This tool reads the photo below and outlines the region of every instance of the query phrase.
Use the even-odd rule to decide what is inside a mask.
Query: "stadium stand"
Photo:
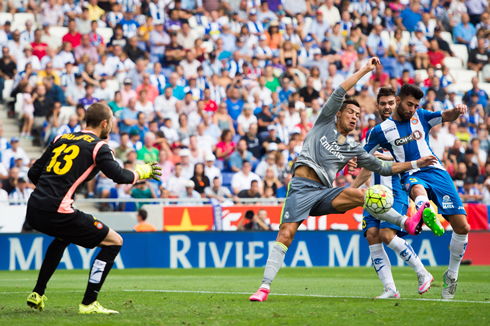
[[[462,155],[469,147],[477,151],[472,160],[478,167],[478,174],[473,176],[473,192],[480,194],[477,200],[490,200],[486,184],[490,169],[486,169],[490,140],[488,133],[490,78],[490,27],[460,2],[457,9],[451,1],[421,2],[311,0],[255,1],[206,0],[165,3],[157,0],[114,1],[78,1],[56,0],[50,3],[34,0],[13,2],[15,6],[0,5],[0,92],[2,99],[0,142],[1,163],[0,178],[5,179],[19,168],[21,177],[29,169],[29,160],[39,157],[45,145],[57,135],[84,127],[84,111],[91,103],[103,101],[113,109],[116,120],[109,142],[119,163],[130,168],[138,161],[158,160],[164,168],[163,182],[150,184],[157,196],[180,196],[183,182],[194,177],[196,164],[205,164],[204,176],[210,180],[220,175],[222,185],[231,189],[232,176],[241,172],[242,161],[250,160],[254,169],[265,164],[273,168],[274,176],[263,176],[262,196],[266,186],[275,190],[286,186],[292,164],[300,151],[305,135],[317,119],[319,110],[342,80],[360,68],[370,56],[378,56],[383,64],[382,69],[360,81],[351,97],[361,96],[362,90],[367,90],[370,98],[361,100],[362,112],[358,127],[350,139],[363,143],[370,119],[380,122],[373,100],[379,87],[390,85],[398,90],[404,82],[416,84],[428,95],[421,102],[421,109],[446,110],[463,101],[471,108],[470,113],[460,118],[454,126],[446,125],[431,132],[431,144],[444,147],[436,152],[463,195],[465,174],[461,171]],[[96,178],[85,191],[88,197],[130,198],[131,189]],[[27,119],[33,119],[31,132],[19,132]],[[35,98],[32,117],[27,104],[30,97]],[[120,205],[101,205],[100,209],[123,209]],[[265,158],[269,154],[275,154],[275,163],[267,163]],[[247,142],[246,150],[237,145],[242,138]],[[181,174],[174,170],[177,162],[183,165]],[[430,13],[417,21],[412,20],[423,12]],[[461,140],[460,149],[454,149],[455,139]],[[352,182],[352,176],[346,173],[347,182]],[[213,164],[205,160],[213,154]],[[7,187],[9,194],[16,189]],[[135,209],[135,204],[124,209]]]

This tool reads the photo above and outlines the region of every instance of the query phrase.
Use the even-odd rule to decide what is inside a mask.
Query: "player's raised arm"
[[[321,123],[325,121],[328,121],[334,117],[340,109],[344,100],[345,95],[347,91],[351,88],[364,76],[373,70],[380,63],[378,58],[371,58],[365,66],[342,82],[339,87],[337,87],[331,95],[328,100],[323,107],[321,113],[322,117],[317,120],[317,123]]]
[[[457,104],[453,109],[444,111],[442,114],[442,122],[452,122],[456,120],[462,114],[466,114],[467,110],[467,106],[463,104]]]
[[[368,61],[366,65],[358,71],[343,81],[340,85],[345,91],[347,91],[357,84],[357,82],[364,76],[375,69],[377,65],[381,64],[380,63],[379,59],[377,57],[373,57],[368,60]]]

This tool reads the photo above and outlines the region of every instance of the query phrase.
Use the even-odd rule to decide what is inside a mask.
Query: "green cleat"
[[[44,295],[42,295],[42,296],[35,292],[34,292],[30,294],[27,299],[27,305],[32,308],[37,310],[41,311],[44,309],[45,305],[44,306],[44,301],[47,301],[47,297]]]
[[[442,225],[435,214],[433,210],[429,207],[429,208],[424,209],[423,214],[424,223],[433,231],[434,235],[438,236],[442,236],[445,232],[445,231]]]
[[[94,302],[88,305],[79,304],[79,314],[118,314],[119,312],[102,307],[97,301],[94,301]]]

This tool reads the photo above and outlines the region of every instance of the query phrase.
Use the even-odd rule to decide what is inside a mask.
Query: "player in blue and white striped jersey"
[[[396,101],[397,105],[392,116],[373,129],[368,139],[365,150],[369,152],[379,146],[390,151],[396,162],[407,162],[433,153],[429,145],[429,132],[432,127],[443,122],[452,122],[467,111],[466,105],[459,104],[450,110],[434,112],[418,109],[420,100],[425,94],[417,87],[406,83],[400,90]],[[435,164],[421,169],[414,164],[413,169],[404,173],[401,178],[402,185],[417,207],[428,204],[430,198],[438,208],[438,212],[451,224],[453,231],[450,247],[450,256],[448,269],[443,276],[445,285],[441,295],[445,299],[453,298],[456,290],[458,271],[468,240],[469,225],[466,219],[466,214],[462,202],[448,173],[439,161]],[[430,216],[424,216],[424,220],[428,227],[432,229],[437,236],[445,232],[432,210]]]
[[[363,228],[363,232],[369,245],[370,252],[373,265],[384,287],[384,292],[376,298],[382,299],[391,298],[400,298],[400,295],[396,288],[391,271],[391,264],[382,244],[383,242],[391,249],[414,270],[418,277],[418,292],[421,294],[426,292],[430,288],[433,277],[424,267],[421,261],[414,251],[410,244],[401,238],[407,234],[398,226],[388,222],[379,220],[373,217],[364,209]],[[383,185],[391,189],[394,196],[394,201],[393,208],[402,215],[406,215],[408,207],[408,196],[402,189],[399,175],[387,176],[382,176],[363,168],[351,186],[357,188],[365,182],[371,177],[371,185]],[[376,105],[380,116],[383,121],[387,120],[392,114],[396,107],[396,91],[390,87],[383,87],[378,91]],[[385,150],[379,150],[381,153],[378,158],[391,161],[394,159],[389,152]],[[374,128],[367,133],[368,139]]]

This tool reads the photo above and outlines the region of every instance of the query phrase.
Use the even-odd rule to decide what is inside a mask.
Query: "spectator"
[[[227,198],[233,198],[233,197],[229,189],[221,185],[221,182],[219,177],[214,177],[213,179],[212,186],[209,186],[204,189],[204,193],[207,198],[215,198],[219,200],[222,204]]]
[[[194,182],[195,187],[195,191],[199,193],[202,198],[205,198],[205,188],[210,187],[210,183],[209,178],[205,175],[204,170],[204,164],[200,163],[196,163],[194,167],[194,174],[192,178],[190,180]]]
[[[132,151],[134,151],[129,140],[130,139],[129,134],[130,133],[125,132],[121,132],[120,135],[120,145],[115,150],[115,157],[120,160],[124,162],[127,161],[128,154]]]
[[[9,198],[10,200],[17,201],[21,201],[16,203],[11,203],[11,205],[27,205],[27,201],[29,200],[31,193],[32,195],[33,190],[27,186],[27,182],[25,178],[20,176],[17,180],[16,186],[14,190],[10,193]]]
[[[476,186],[475,188],[474,178],[470,176],[468,176],[464,179],[464,183],[462,188],[458,189],[458,193],[462,199],[466,202],[473,203],[477,202],[483,199],[483,196],[480,191]]]
[[[247,150],[247,144],[246,142],[243,138],[238,142],[237,151],[233,152],[231,155],[229,163],[231,168],[231,171],[235,172],[239,172],[242,168],[243,162],[248,161],[248,162],[252,162],[253,161],[253,157],[252,153]]]
[[[107,80],[105,76],[102,76],[102,77],[99,82],[99,87],[95,89],[94,93],[94,97],[98,99],[100,100],[98,101],[104,101],[108,103],[112,101],[114,98],[115,93],[114,90],[107,86]]]
[[[137,181],[133,188],[129,190],[132,198],[141,199],[145,198],[146,199],[156,198],[155,192],[154,192],[152,187],[149,181],[142,180],[138,181]],[[136,206],[139,210],[144,205],[150,204],[150,202],[137,202]]]
[[[411,32],[415,31],[416,25],[417,27],[418,22],[422,21],[422,16],[420,13],[420,3],[415,1],[411,2],[409,7],[407,6],[401,13],[397,21],[398,26],[403,30]]]
[[[84,107],[86,111],[91,104],[99,102],[99,99],[96,98],[92,96],[94,92],[94,86],[91,84],[86,84],[85,89],[85,97],[79,100],[79,104],[82,104]]]
[[[194,190],[195,185],[194,181],[190,180],[187,180],[185,184],[185,191],[181,192],[179,196],[180,199],[195,199],[195,201],[187,201],[182,203],[183,205],[192,206],[197,206],[202,205],[201,196],[196,190]]]
[[[471,41],[472,37],[476,34],[476,30],[474,26],[469,22],[470,20],[469,16],[467,13],[463,13],[461,17],[461,23],[458,24],[454,27],[453,32],[454,43],[457,44],[463,44],[467,46],[468,47]]]
[[[258,129],[258,125],[254,123],[249,125],[249,131],[240,139],[244,139],[246,141],[248,150],[252,153],[255,158],[260,160],[262,157],[264,153],[263,143],[262,139],[259,139],[257,135]]]
[[[144,136],[144,145],[137,153],[137,159],[143,161],[147,163],[158,160],[159,153],[157,149],[153,147],[156,138],[154,134],[151,132],[147,132]]]
[[[487,64],[489,61],[490,55],[489,57],[486,45],[486,39],[482,38],[479,38],[477,42],[477,48],[474,49],[470,51],[468,60],[467,64],[469,69],[473,70],[478,73],[478,72],[482,70],[483,66]]]
[[[216,158],[213,153],[208,153],[205,158],[205,175],[207,176],[209,180],[214,180],[217,176],[221,181],[222,176],[221,175],[221,170],[214,165]]]
[[[146,64],[144,60],[139,58],[136,62],[135,68],[129,71],[127,74],[125,81],[128,79],[132,81],[131,87],[133,90],[137,90],[139,86],[143,83],[143,76],[145,73],[145,68]]]
[[[229,106],[225,103],[221,103],[218,107],[218,111],[214,114],[212,120],[214,125],[218,126],[222,131],[227,130],[229,130],[233,136],[235,133],[234,122],[235,118],[234,120],[229,113]],[[243,100],[242,102],[242,108],[243,106]]]
[[[128,103],[128,107],[122,110],[120,120],[121,118],[120,130],[121,132],[125,132],[129,133],[130,130],[132,126],[136,125],[138,121],[137,118],[137,112],[135,107],[136,105],[136,98],[131,98]]]
[[[43,42],[42,39],[43,34],[41,29],[38,29],[34,31],[34,38],[30,44],[32,48],[32,54],[35,55],[40,61],[46,54],[46,50],[48,46],[48,44]]]
[[[146,210],[142,209],[140,209],[137,214],[137,218],[138,224],[133,229],[137,232],[153,232],[157,231],[157,230],[153,224],[146,222],[146,221],[148,214]]]
[[[383,67],[382,65],[378,65],[375,70],[370,79],[373,83],[376,79],[377,80],[380,82],[380,87],[389,85],[389,79],[390,81],[389,74],[384,72],[383,71]]]
[[[86,93],[85,87],[83,85],[83,79],[81,74],[75,74],[75,84],[71,85],[66,88],[65,97],[66,95],[66,103],[71,106],[74,106],[79,103],[80,100],[85,97]]]
[[[478,77],[473,77],[471,82],[473,87],[472,88],[472,89],[466,92],[463,98],[463,102],[467,105],[471,104],[470,103],[470,100],[473,94],[477,94],[478,96],[478,102],[476,102],[484,107],[488,106],[488,102],[489,98],[486,92],[478,87],[479,82]]]
[[[260,209],[256,214],[251,210],[247,211],[244,216],[240,221],[237,227],[238,230],[248,230],[259,231],[272,230],[267,217],[267,211],[264,209]],[[247,219],[248,221],[245,225],[244,223]]]
[[[78,119],[77,115],[71,115],[69,118],[69,122],[60,126],[57,131],[57,135],[63,135],[69,133],[74,133],[79,132],[82,130],[80,125]]]
[[[17,157],[21,157],[23,160],[23,164],[27,166],[30,162],[30,160],[23,148],[21,148],[19,142],[19,138],[15,136],[11,138],[10,143],[11,148],[9,148],[2,152],[1,159],[2,157],[2,163],[7,170],[14,166],[14,158]]]
[[[15,62],[11,59],[9,47],[3,47],[2,50],[2,57],[0,60],[0,99],[1,99],[3,92],[5,81],[6,80],[11,80],[16,75],[17,71]]]
[[[433,38],[430,42],[430,48],[427,54],[428,54],[429,63],[433,66],[438,69],[441,69],[443,65],[443,61],[445,57],[444,53],[439,49],[439,45],[438,44],[437,39]]]
[[[261,184],[259,186],[259,181],[257,180],[252,180],[248,189],[244,189],[238,192],[237,197],[235,200],[237,203],[240,203],[240,199],[242,199],[261,198],[260,190]],[[244,202],[247,204],[251,204],[254,202]]]
[[[89,60],[93,61],[98,62],[99,58],[97,51],[97,48],[93,45],[91,44],[89,34],[84,34],[86,35],[82,35],[80,45],[74,47],[74,51],[75,59],[77,63],[81,63],[81,59],[84,54],[88,55],[89,59]]]

